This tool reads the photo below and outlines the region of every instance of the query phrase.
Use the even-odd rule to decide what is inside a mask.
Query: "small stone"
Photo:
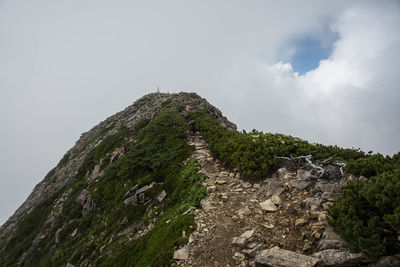
[[[188,243],[187,245],[180,249],[174,252],[173,258],[176,260],[187,260],[189,257],[190,250],[190,246]]]
[[[232,172],[228,175],[233,178],[234,176],[235,178],[235,174]]]
[[[238,188],[233,191],[237,192],[243,192],[243,189],[242,188]]]
[[[326,222],[326,213],[322,212],[320,214],[319,212],[318,220],[321,222]]]
[[[278,179],[286,179],[287,169],[285,168],[281,168],[279,169],[278,169],[277,173]]]
[[[221,200],[225,202],[228,200],[228,196],[227,195],[223,195],[222,197],[221,195]]]
[[[260,206],[262,210],[269,212],[273,212],[278,210],[278,209],[274,203],[273,203],[271,199],[267,199],[266,201],[260,203]]]
[[[253,186],[252,185],[252,184],[248,182],[241,180],[240,181],[240,182],[245,189],[247,189]]]
[[[321,233],[319,231],[315,231],[312,233],[312,237],[313,237],[317,240],[319,240],[321,237]]]
[[[306,242],[303,247],[302,250],[302,252],[304,252],[310,249],[311,249],[311,245],[310,242]]]
[[[233,239],[232,243],[237,246],[242,248],[246,248],[247,244],[247,239],[243,237],[237,237],[233,238]]]
[[[208,194],[212,193],[216,191],[216,186],[215,185],[207,187],[207,190],[206,190]]]
[[[75,237],[76,236],[78,232],[78,228],[76,228],[70,235],[71,237]]]
[[[333,202],[327,202],[323,204],[322,205],[322,206],[324,210],[328,210],[331,205],[333,205]]]
[[[307,220],[303,218],[298,218],[300,219],[296,219],[295,222],[295,226],[297,227],[305,225],[307,222]]]
[[[281,201],[280,197],[276,195],[272,195],[271,198],[272,202],[276,205],[280,206],[281,205]]]
[[[158,198],[156,198],[159,203],[161,203],[163,201],[167,194],[166,193],[164,189],[157,197]]]
[[[248,239],[251,238],[254,233],[254,230],[247,230],[249,231],[245,231],[240,237]]]
[[[239,252],[236,252],[234,255],[234,257],[240,260],[244,260],[245,259],[245,255]]]
[[[250,242],[247,246],[247,248],[251,249],[255,248],[258,244],[259,243],[253,242],[251,244]]]
[[[218,181],[217,179],[215,183],[218,185],[222,185],[227,183],[226,180],[218,179]]]
[[[329,201],[334,201],[332,202],[336,201],[338,194],[331,193],[327,192],[325,192],[322,194],[322,198]]]
[[[273,229],[275,226],[272,224],[264,224],[262,225],[268,229]]]

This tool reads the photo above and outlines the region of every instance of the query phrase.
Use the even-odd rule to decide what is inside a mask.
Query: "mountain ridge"
[[[395,197],[387,204],[386,195],[395,196],[400,163],[400,153],[391,157],[366,154],[362,151],[309,143],[303,140],[279,134],[271,134],[254,131],[249,133],[236,131],[236,125],[229,121],[218,109],[196,94],[183,92],[178,94],[151,93],[135,101],[132,105],[101,122],[83,134],[57,165],[34,189],[28,198],[0,228],[0,265],[9,266],[77,266],[162,266],[172,264],[187,266],[214,266],[223,264],[253,266],[257,263],[276,266],[313,265],[334,266],[368,264],[382,256],[397,253],[400,248],[400,242],[395,238],[399,231],[397,227],[398,214]],[[385,216],[378,218],[372,213],[354,216],[352,208],[363,210],[363,205],[375,212],[385,211]],[[341,187],[356,194],[341,194]],[[347,228],[356,229],[360,228],[365,230],[348,233]],[[399,256],[391,256],[391,262],[397,262]],[[211,257],[202,257],[206,251]],[[335,234],[336,230],[345,240]],[[359,193],[360,201],[354,198]],[[375,206],[380,201],[385,205]],[[289,258],[296,258],[295,264]]]
[[[195,106],[199,109],[206,109],[217,118],[224,125],[229,128],[236,129],[236,125],[228,121],[217,108],[211,105],[204,99],[199,96],[195,93],[178,93],[174,94],[164,93],[151,93],[142,97],[136,101],[130,106],[101,122],[88,131],[81,134],[81,136],[56,167],[55,174],[48,176],[52,171],[40,182],[35,186],[32,192],[27,199],[5,223],[0,226],[0,240],[3,234],[13,228],[16,220],[24,213],[28,212],[33,206],[37,204],[50,194],[68,183],[72,180],[74,174],[82,163],[83,157],[78,157],[72,162],[71,170],[62,171],[60,167],[65,159],[66,155],[83,154],[92,148],[95,143],[114,132],[112,131],[101,133],[101,131],[113,125],[114,129],[124,125],[130,128],[141,119],[152,119],[161,110],[163,101],[171,98],[171,104],[178,103],[187,106],[187,112],[193,111]],[[49,193],[45,193],[47,188],[52,185],[46,182],[55,176],[60,178],[57,180],[62,183],[58,186],[56,184],[55,188],[50,188]],[[149,103],[153,104],[149,108]],[[44,197],[41,196],[44,191]]]

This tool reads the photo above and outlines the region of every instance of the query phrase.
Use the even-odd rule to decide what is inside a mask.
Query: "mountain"
[[[180,266],[253,266],[257,264],[273,266],[342,266],[346,265],[399,266],[400,200],[400,153],[388,158],[378,154],[367,154],[358,150],[312,144],[295,137],[258,132],[238,132],[235,125],[226,119],[219,110],[195,93],[164,94],[152,93],[141,98],[124,110],[110,117],[85,133],[36,187],[27,199],[0,229],[0,266],[164,266],[174,264]]]

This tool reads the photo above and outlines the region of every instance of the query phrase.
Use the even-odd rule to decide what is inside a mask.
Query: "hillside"
[[[249,133],[236,131],[236,126],[225,118],[219,110],[194,93],[167,94],[153,93],[143,97],[124,110],[110,117],[84,134],[36,187],[28,198],[0,229],[0,266],[168,266],[172,264],[180,266],[254,266],[258,264],[274,266],[347,266],[358,265],[381,266],[400,266],[398,254],[400,250],[400,153],[388,158],[378,154],[367,154],[358,150],[312,144],[295,137],[253,131]]]

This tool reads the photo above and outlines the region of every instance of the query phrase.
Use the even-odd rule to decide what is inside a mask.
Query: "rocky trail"
[[[246,181],[239,172],[225,168],[220,161],[211,157],[207,142],[196,134],[191,136],[188,144],[195,147],[191,157],[197,159],[201,166],[201,170],[207,177],[205,184],[207,188],[207,197],[201,201],[201,209],[193,209],[197,228],[189,237],[189,243],[175,252],[174,258],[177,266],[254,266],[258,263],[276,266],[314,266],[318,264],[324,266],[336,266],[350,264],[361,264],[365,260],[361,254],[350,253],[345,247],[344,241],[327,226],[326,211],[336,198],[339,192],[340,185],[348,179],[356,179],[352,177],[345,177],[339,173],[339,169],[331,168],[326,177],[316,179],[312,172],[303,164],[286,164],[268,178],[260,181]]]

